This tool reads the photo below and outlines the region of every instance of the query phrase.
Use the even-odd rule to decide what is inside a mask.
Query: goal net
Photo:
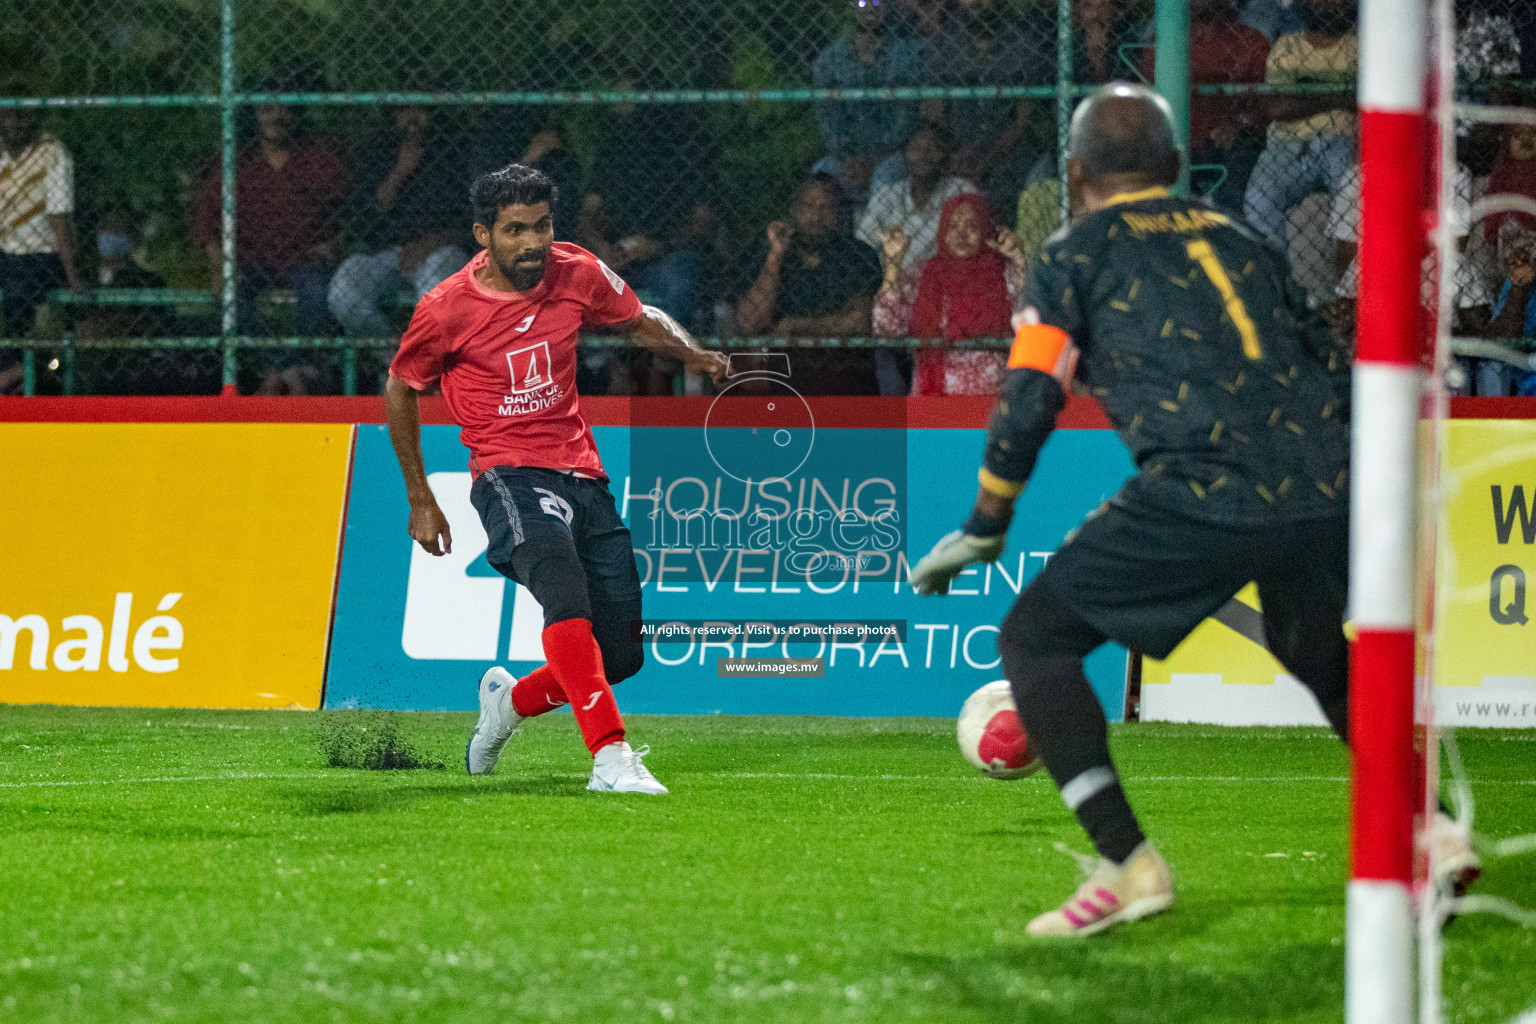
[[[1457,37],[1456,0],[1427,0],[1426,125],[1427,133],[1425,189],[1429,256],[1424,263],[1420,291],[1425,314],[1425,375],[1417,462],[1420,515],[1415,580],[1416,667],[1414,696],[1415,774],[1423,782],[1415,820],[1414,897],[1417,949],[1416,1007],[1419,1024],[1440,1024],[1451,1010],[1442,985],[1446,924],[1461,914],[1495,913],[1525,928],[1536,928],[1536,914],[1493,892],[1461,893],[1444,882],[1448,847],[1432,839],[1437,827],[1466,837],[1483,862],[1536,853],[1536,834],[1493,840],[1479,834],[1474,787],[1457,745],[1454,728],[1436,717],[1437,642],[1453,624],[1445,609],[1457,582],[1450,565],[1454,551],[1446,488],[1447,456],[1451,449],[1450,393],[1469,390],[1468,364],[1457,355],[1490,359],[1526,370],[1536,368],[1536,359],[1514,347],[1457,336],[1457,312],[1468,287],[1467,242],[1491,217],[1510,212],[1536,213],[1536,203],[1521,195],[1486,194],[1474,201],[1472,176],[1459,151],[1474,125],[1536,125],[1536,109],[1486,105],[1457,81]]]

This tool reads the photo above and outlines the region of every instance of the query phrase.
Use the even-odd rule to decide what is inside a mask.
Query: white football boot
[[[1143,841],[1122,866],[1117,866],[1106,859],[1077,853],[1058,843],[1057,849],[1070,854],[1091,874],[1060,908],[1038,916],[1027,925],[1026,934],[1037,937],[1080,937],[1092,935],[1118,924],[1136,920],[1158,913],[1170,907],[1174,898],[1173,885],[1167,864],[1149,841]]]
[[[669,794],[667,788],[658,782],[641,760],[651,751],[648,745],[634,751],[624,740],[604,746],[595,754],[593,769],[587,788],[594,791],[662,795]]]
[[[1472,844],[1469,827],[1438,810],[1433,817],[1424,839],[1428,849],[1432,876],[1439,889],[1445,894],[1460,897],[1481,874],[1481,861]]]
[[[472,775],[489,774],[495,766],[502,750],[524,719],[513,710],[511,691],[518,680],[498,665],[490,669],[482,676],[479,686],[480,714],[476,729],[466,746],[465,762],[468,773]]]

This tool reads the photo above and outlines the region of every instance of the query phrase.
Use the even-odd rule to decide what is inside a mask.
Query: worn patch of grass
[[[316,735],[327,767],[375,771],[445,769],[445,764],[422,755],[405,733],[405,723],[410,717],[408,713],[376,710],[340,710],[321,713]]]

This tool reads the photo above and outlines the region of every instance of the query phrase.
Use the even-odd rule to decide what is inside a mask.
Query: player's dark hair
[[[1176,175],[1178,151],[1170,110],[1165,99],[1146,86],[1124,83],[1111,83],[1094,92],[1074,113],[1069,136],[1069,154],[1079,162],[1085,180],[1090,181],[1109,175],[1138,175],[1150,182],[1160,182],[1172,166]]]
[[[490,228],[494,226],[501,209],[513,205],[533,205],[547,202],[553,210],[558,192],[551,179],[541,171],[524,165],[514,163],[502,169],[480,175],[471,186],[470,197],[475,222]]]

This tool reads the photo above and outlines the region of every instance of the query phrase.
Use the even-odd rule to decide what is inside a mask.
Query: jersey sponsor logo
[[[616,293],[622,295],[625,289],[625,283],[622,278],[609,268],[605,262],[599,259],[598,264],[608,281],[610,285]]]
[[[548,342],[540,341],[514,349],[506,355],[510,377],[510,390],[496,410],[502,416],[524,415],[553,408],[561,403],[566,396],[565,391],[555,382]]]
[[[550,367],[550,354],[547,342],[539,342],[513,350],[507,355],[511,378],[511,393],[515,395],[536,391],[548,386],[553,382]]]
[[[527,316],[514,330],[518,333],[524,333],[530,329],[537,315],[536,313]]]
[[[539,487],[532,488],[542,496],[539,500],[541,510],[547,514],[562,520],[568,527],[573,519],[573,510],[569,504],[563,497],[548,489]]]

